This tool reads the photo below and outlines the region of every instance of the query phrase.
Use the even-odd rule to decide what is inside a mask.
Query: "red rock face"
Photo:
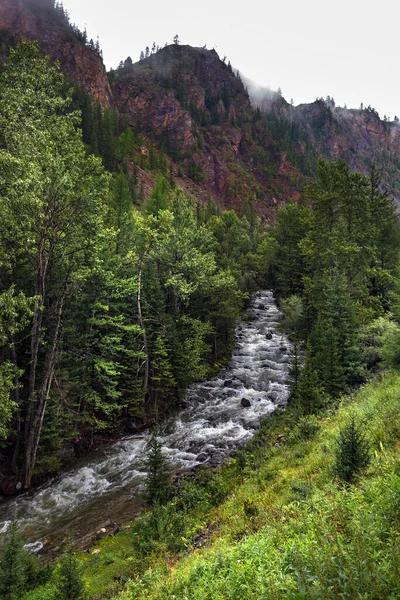
[[[154,73],[145,71],[134,74],[127,75],[119,80],[114,87],[114,97],[117,107],[129,117],[132,127],[139,123],[148,133],[152,132],[158,136],[164,134],[168,136],[170,142],[184,151],[191,150],[194,145],[194,139],[192,131],[192,120],[190,114],[184,110],[172,91],[164,88],[157,83]]]
[[[351,169],[369,175],[370,165],[374,164],[382,173],[383,182],[399,203],[400,199],[400,175],[399,168],[400,146],[400,128],[398,124],[380,120],[377,112],[368,109],[360,110],[337,107],[331,107],[329,114],[324,101],[318,101],[312,104],[298,106],[293,111],[293,118],[301,123],[310,140],[315,152],[326,159],[332,160],[343,159],[349,164]]]
[[[119,78],[113,86],[114,101],[119,110],[127,114],[133,127],[140,127],[147,136],[157,137],[179,163],[176,171],[184,170],[186,176],[178,182],[192,195],[203,200],[211,195],[220,207],[239,209],[246,197],[265,196],[257,207],[258,214],[267,214],[272,203],[266,190],[266,182],[261,170],[253,169],[250,137],[246,132],[246,125],[238,125],[251,121],[252,110],[248,95],[242,83],[229,66],[223,63],[214,50],[171,45],[133,66],[133,72]],[[198,176],[190,175],[194,170]]]
[[[53,59],[58,59],[61,67],[73,82],[89,93],[94,99],[99,101],[104,108],[112,105],[112,94],[103,62],[99,55],[77,39],[72,30],[58,18],[51,6],[50,0],[0,0],[0,30],[6,30],[13,40],[38,40],[43,51]]]

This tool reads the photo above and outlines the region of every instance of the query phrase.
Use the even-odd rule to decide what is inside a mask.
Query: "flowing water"
[[[242,323],[236,330],[236,345],[229,366],[221,371],[217,377],[189,388],[181,411],[165,422],[159,433],[167,457],[176,473],[188,471],[202,463],[213,465],[221,463],[231,452],[251,439],[262,420],[272,413],[277,406],[285,405],[288,395],[286,383],[289,368],[290,346],[286,337],[275,331],[279,314],[270,291],[259,292],[252,305],[246,312]],[[145,435],[122,439],[106,450],[86,458],[71,471],[62,474],[36,490],[11,500],[7,499],[0,500],[0,533],[5,531],[12,520],[16,519],[26,534],[32,551],[40,551],[45,544],[50,547],[66,536],[78,540],[112,520],[121,522],[131,517],[140,509],[140,494],[143,490],[146,473],[143,461],[149,436]]]

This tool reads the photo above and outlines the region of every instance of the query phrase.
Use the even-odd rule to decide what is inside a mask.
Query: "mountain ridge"
[[[3,39],[8,36],[11,46],[19,40],[37,39],[43,51],[59,62],[62,69],[70,79],[104,109],[113,108],[128,117],[131,128],[142,133],[144,141],[139,153],[132,157],[134,163],[140,163],[140,153],[148,153],[150,148],[164,152],[168,158],[171,176],[196,199],[204,203],[212,199],[218,206],[242,211],[245,202],[251,202],[256,213],[264,219],[273,220],[276,207],[289,202],[298,202],[304,185],[315,173],[318,156],[330,160],[345,159],[352,169],[367,174],[373,163],[381,170],[385,187],[400,201],[400,133],[397,122],[382,121],[375,109],[348,109],[335,106],[333,99],[317,99],[314,103],[292,106],[279,93],[269,92],[256,98],[250,98],[244,79],[219,57],[216,51],[176,44],[169,45],[135,63],[129,57],[107,76],[100,50],[75,26],[71,25],[62,7],[51,0],[0,0],[0,31]],[[146,177],[139,178],[147,191],[155,177],[149,172]]]

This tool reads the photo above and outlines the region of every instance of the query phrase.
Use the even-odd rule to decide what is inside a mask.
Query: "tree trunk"
[[[42,384],[38,396],[38,400],[36,409],[28,435],[25,455],[24,484],[25,489],[30,488],[33,470],[36,462],[37,454],[41,436],[46,409],[53,381],[55,367],[57,359],[57,350],[60,331],[63,306],[66,294],[66,289],[63,295],[58,301],[57,314],[57,320],[50,349],[46,358],[46,365]]]
[[[14,380],[15,392],[15,401],[18,407],[17,419],[16,432],[16,439],[11,466],[14,475],[18,476],[18,468],[17,466],[20,446],[21,436],[21,415],[20,396],[19,389],[20,383],[19,379],[18,370],[17,355],[15,345],[15,340],[13,334],[10,334],[9,339],[10,337],[11,350],[13,363],[16,370],[16,374]]]
[[[137,304],[138,312],[138,318],[142,331],[143,343],[145,356],[144,369],[145,367],[144,380],[144,386],[145,392],[148,388],[149,374],[149,351],[147,335],[141,308],[141,283],[143,267],[143,263],[142,259],[139,263],[138,282]]]

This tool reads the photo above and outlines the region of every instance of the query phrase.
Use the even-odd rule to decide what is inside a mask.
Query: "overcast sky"
[[[400,3],[383,0],[377,2],[353,0],[329,2],[313,0],[291,0],[271,2],[267,0],[231,2],[224,0],[143,0],[139,1],[129,0],[63,0],[72,20],[82,29],[86,26],[89,37],[99,37],[107,68],[116,67],[121,59],[131,56],[134,62],[139,59],[140,51],[154,42],[162,47],[165,42],[172,43],[173,35],[178,34],[182,43],[216,49],[221,58],[226,55],[234,67],[258,84],[276,89],[280,87],[285,98],[289,101],[292,97],[295,104],[314,101],[317,96],[333,96],[337,104],[358,107],[362,101],[365,106],[371,105],[383,116],[400,116],[400,78],[398,70]]]

